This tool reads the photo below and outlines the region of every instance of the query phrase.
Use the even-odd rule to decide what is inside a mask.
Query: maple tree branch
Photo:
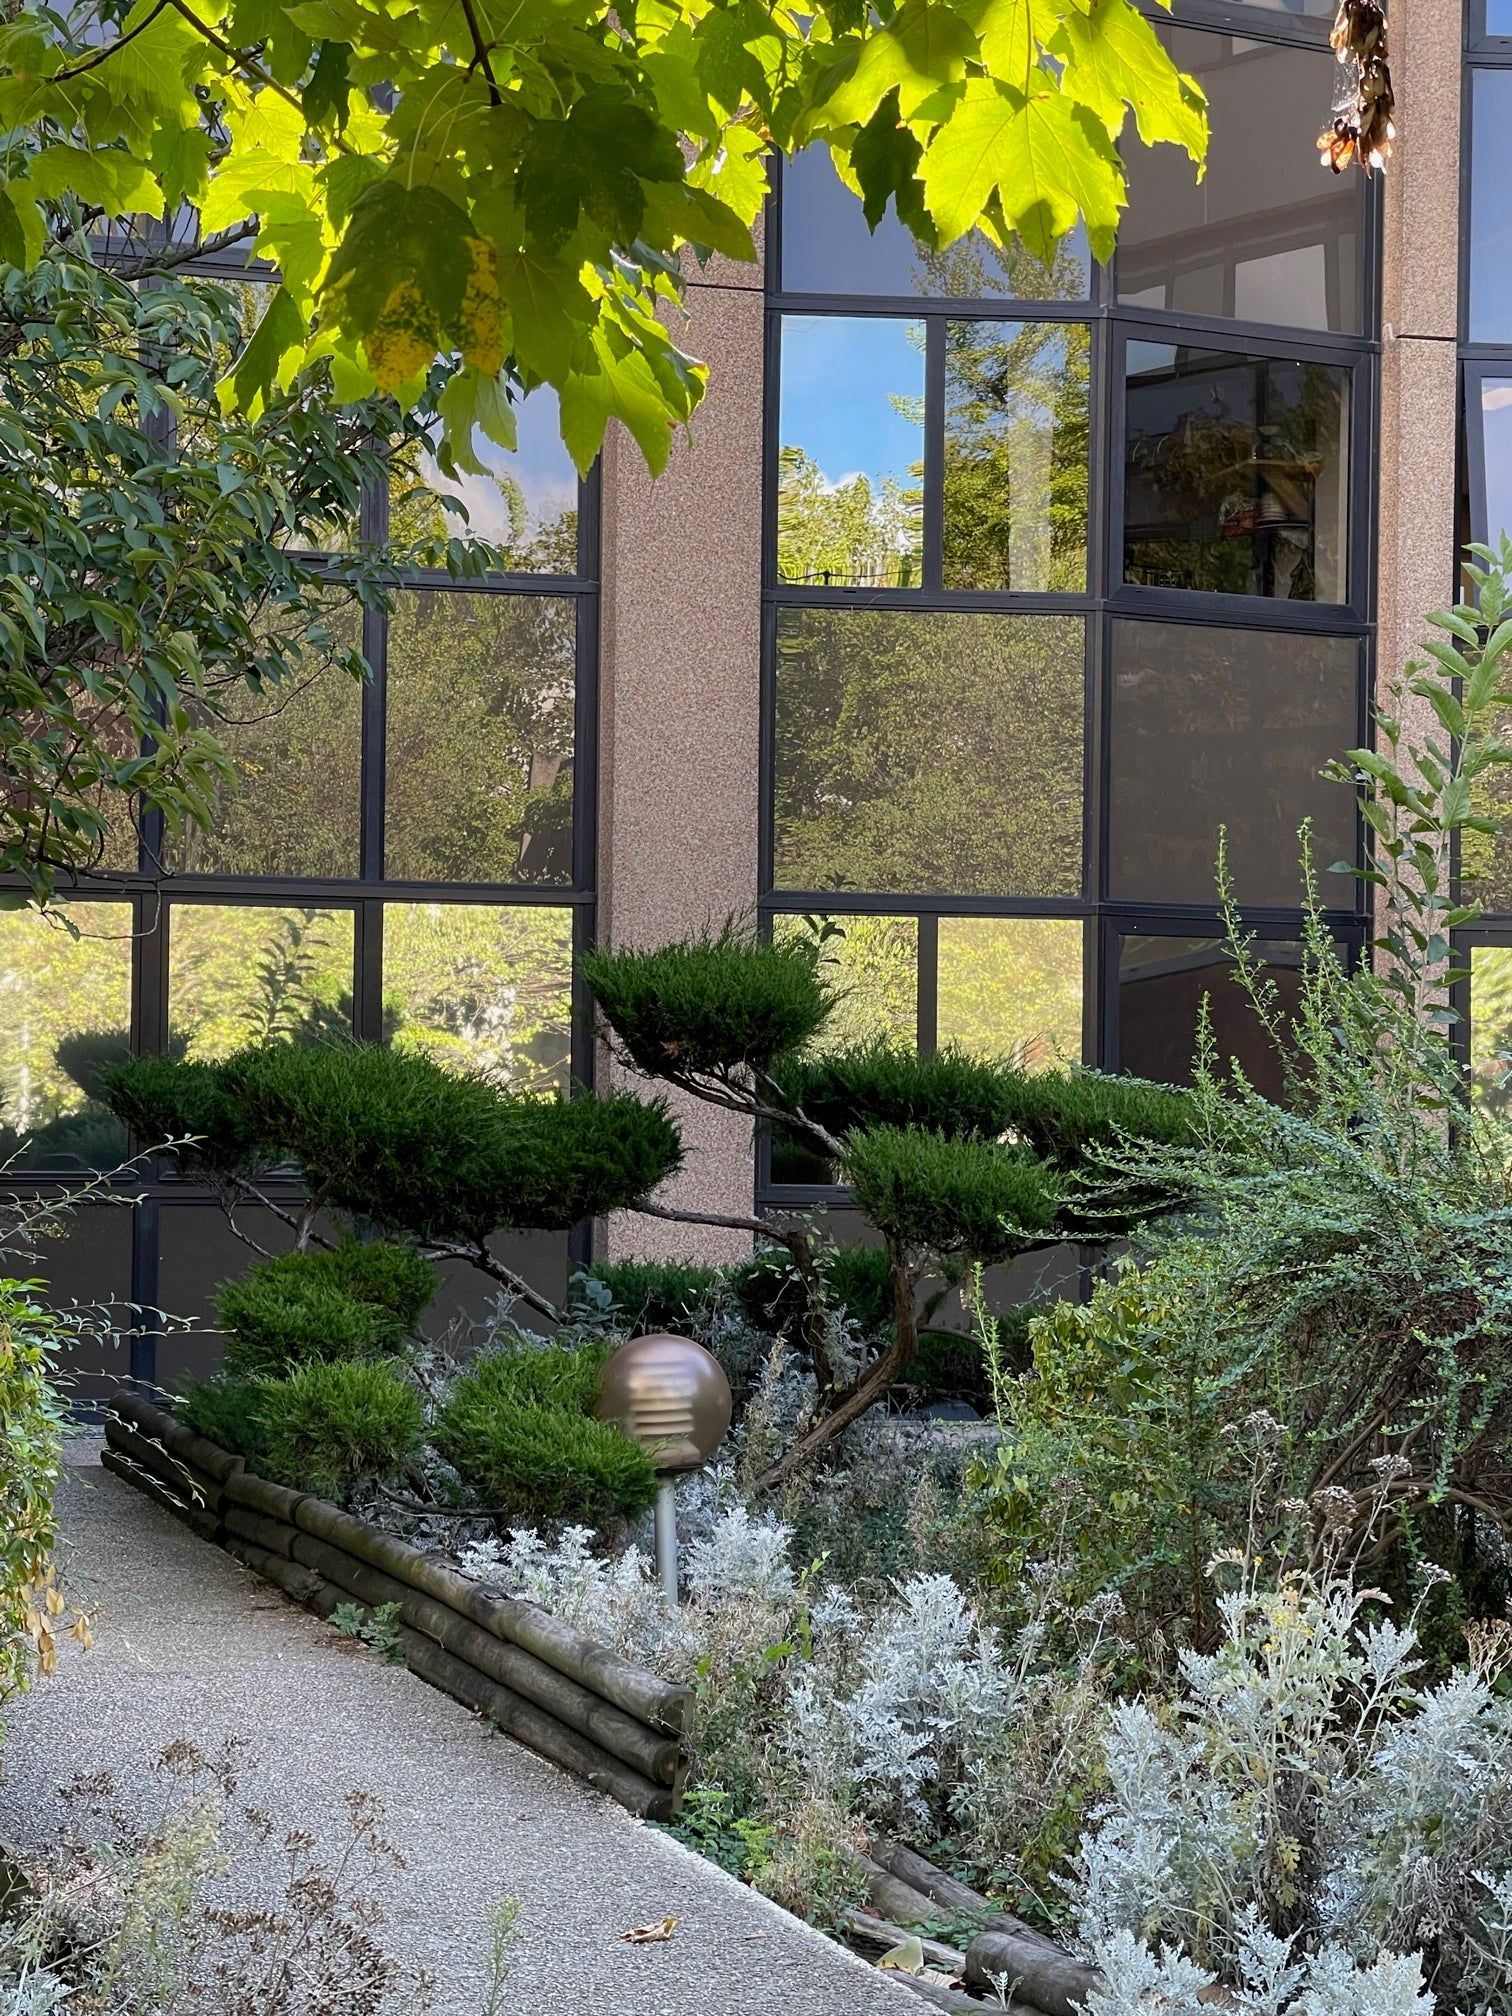
[[[99,67],[109,60],[120,50],[147,30],[173,1],[158,0],[147,15],[131,29],[121,34],[107,46],[100,48],[89,57],[52,74],[46,81],[50,84],[70,81]]]
[[[473,0],[461,0],[462,9],[473,42],[474,56],[469,70],[480,69],[487,82],[491,104],[495,107],[502,105],[502,94],[493,72],[488,48],[485,44]]]

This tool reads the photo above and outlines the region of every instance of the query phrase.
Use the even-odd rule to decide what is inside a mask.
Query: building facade
[[[1368,733],[1373,698],[1453,594],[1459,542],[1512,528],[1512,3],[1392,0],[1399,142],[1387,177],[1323,173],[1313,144],[1332,99],[1331,0],[1179,0],[1150,16],[1209,97],[1214,137],[1203,182],[1175,152],[1129,145],[1131,204],[1111,267],[1068,242],[1052,270],[975,241],[929,256],[890,218],[874,236],[822,155],[786,163],[766,222],[763,269],[717,261],[690,281],[688,344],[711,365],[710,397],[660,480],[620,438],[579,487],[543,404],[527,406],[519,457],[461,495],[421,461],[365,506],[375,536],[422,494],[508,548],[509,572],[464,584],[417,574],[362,636],[375,678],[363,693],[320,685],[234,743],[245,786],[216,833],[174,862],[150,833],[125,884],[92,894],[86,937],[66,942],[24,914],[0,915],[0,1087],[18,1155],[12,1182],[42,1187],[119,1149],[55,1056],[67,1036],[123,1030],[137,1047],[211,1056],[312,1011],[536,1085],[612,1079],[573,981],[573,953],[592,939],[647,944],[738,916],[774,933],[818,932],[847,980],[846,1030],[1181,1078],[1205,995],[1221,1042],[1266,1082],[1270,1064],[1224,980],[1217,833],[1231,890],[1285,994],[1299,966],[1299,826],[1310,822],[1330,928],[1352,949],[1369,934],[1362,883],[1330,865],[1363,860],[1351,794],[1319,772]],[[74,1297],[122,1309],[123,1369],[166,1383],[207,1363],[214,1341],[153,1315],[204,1317],[210,1285],[243,1260],[210,1199],[153,1170],[135,1203],[82,1211],[52,1272]],[[688,1112],[689,1165],[674,1187],[706,1209],[814,1200],[813,1171],[776,1162],[732,1115]],[[1473,928],[1466,1046],[1473,1077],[1512,1021],[1512,858],[1473,864],[1487,915]],[[559,1241],[514,1241],[513,1258],[550,1291],[588,1250],[720,1255],[734,1236],[630,1218]]]

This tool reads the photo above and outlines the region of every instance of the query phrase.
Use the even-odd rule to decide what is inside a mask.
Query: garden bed
[[[121,1394],[106,1417],[104,1466],[322,1618],[351,1603],[394,1619],[395,1648],[408,1668],[536,1751],[645,1818],[670,1822],[678,1815],[690,1760],[687,1735],[691,1691],[644,1670],[532,1604],[491,1593],[442,1561],[313,1495],[289,1489],[247,1470],[244,1460],[188,1429],[173,1415],[136,1395]]]

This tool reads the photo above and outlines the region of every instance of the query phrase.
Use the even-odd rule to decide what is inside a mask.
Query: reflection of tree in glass
[[[906,487],[889,477],[876,487],[864,473],[836,483],[798,446],[783,446],[779,451],[778,525],[779,577],[784,583],[829,586],[903,588],[918,586],[922,515],[922,486]],[[922,477],[922,463],[913,466]]]
[[[1486,1114],[1505,1121],[1512,1113],[1512,1063],[1512,947],[1478,947],[1471,956],[1471,1089],[1476,1106]]]
[[[788,609],[778,614],[776,764],[776,883],[783,889],[1057,896],[1080,893],[1085,629],[1081,619],[960,612]]]
[[[455,539],[486,543],[492,550],[491,561],[500,571],[557,573],[570,576],[578,573],[578,509],[576,500],[533,502],[507,454],[477,436],[474,448],[490,473],[485,477],[472,475],[450,485],[436,466],[433,430],[401,444],[390,458],[389,540],[421,563]]]
[[[1041,1070],[1080,1060],[1082,1039],[1083,928],[1079,921],[1035,918],[946,918],[939,925],[938,1037],[941,1044],[954,1043],[981,1057],[1010,1058],[1020,1069]]]
[[[175,1037],[187,1039],[190,1056],[214,1061],[248,1044],[277,1039],[320,1041],[351,1034],[354,926],[352,912],[307,907],[269,908],[179,903],[172,908],[170,940],[169,1019]]]
[[[880,1036],[911,1047],[917,1038],[918,927],[914,918],[864,915],[824,916],[778,916],[772,931],[777,942],[797,938],[811,939],[820,945],[822,971],[842,998],[815,1041],[819,1050],[846,1048]]]
[[[944,467],[944,582],[948,587],[1078,592],[1085,591],[1089,462],[1089,407],[1090,329],[1082,323],[951,321],[946,326],[946,405]]]
[[[112,1167],[125,1151],[124,1130],[89,1097],[90,1061],[99,1045],[126,1045],[131,1005],[131,915],[124,906],[79,905],[70,913],[80,935],[74,936],[58,921],[29,910],[0,913],[0,1161],[15,1156],[19,1166]]]
[[[516,1090],[567,1089],[570,1074],[572,917],[567,909],[455,904],[389,904],[384,915],[384,1019],[396,1045],[425,1051],[439,1062],[483,1073]]]
[[[387,789],[385,870],[393,878],[428,881],[570,883],[577,606],[571,598],[535,595],[507,596],[440,590],[402,592],[391,623],[387,664]]]
[[[213,727],[235,765],[236,789],[223,792],[213,828],[194,831],[165,851],[175,872],[342,877],[357,875],[359,865],[362,681],[351,668],[361,660],[362,613],[355,601],[333,597],[322,623],[306,629],[299,671],[258,694],[244,691],[231,697]]]

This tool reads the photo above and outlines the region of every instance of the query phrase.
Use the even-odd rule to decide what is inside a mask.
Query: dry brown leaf
[[[633,1928],[618,1935],[622,1941],[634,1944],[663,1943],[670,1940],[678,1929],[681,1920],[675,1916],[669,1916],[660,1921]]]

